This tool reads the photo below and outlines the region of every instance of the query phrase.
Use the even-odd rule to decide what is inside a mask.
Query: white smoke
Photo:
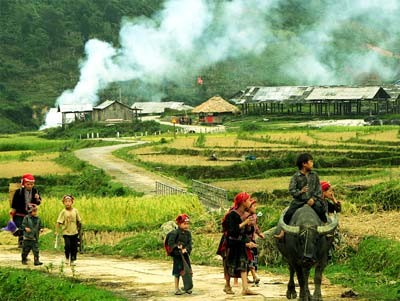
[[[118,49],[107,42],[94,39],[88,41],[85,46],[85,56],[80,65],[80,80],[73,89],[64,91],[56,101],[56,105],[69,104],[98,104],[98,93],[113,83],[135,80],[144,84],[142,88],[140,84],[136,91],[143,91],[150,86],[153,90],[147,94],[149,100],[159,100],[165,95],[161,87],[164,82],[173,83],[178,85],[192,81],[202,70],[233,57],[250,55],[263,57],[260,61],[275,66],[276,70],[263,71],[264,65],[253,66],[263,78],[257,78],[259,82],[273,82],[275,75],[288,84],[350,84],[355,75],[375,71],[384,79],[391,78],[398,70],[398,66],[388,66],[381,56],[371,50],[344,48],[338,42],[336,34],[352,30],[352,25],[361,27],[360,32],[365,31],[365,40],[383,48],[394,43],[398,38],[399,28],[398,24],[399,4],[398,0],[348,0],[299,2],[314,19],[301,30],[293,34],[283,28],[278,30],[273,25],[274,20],[285,14],[285,10],[278,12],[281,4],[288,4],[283,0],[169,0],[164,3],[163,9],[150,18],[142,17],[132,19],[125,17],[121,22]],[[272,63],[265,57],[269,46],[277,47],[282,54],[281,61]],[[382,31],[380,38],[374,35]],[[350,44],[354,41],[346,41]]]
[[[262,19],[262,15],[268,8],[270,1],[248,0],[240,0],[225,2],[216,5],[214,1],[198,0],[172,0],[165,3],[164,9],[151,19],[143,17],[131,20],[127,18],[123,19],[120,34],[120,46],[117,50],[111,44],[94,39],[87,42],[85,46],[85,59],[81,64],[81,73],[79,81],[74,89],[65,91],[57,100],[56,104],[98,103],[98,92],[105,88],[111,83],[138,79],[147,83],[157,83],[165,79],[176,83],[189,74],[193,75],[201,69],[231,57],[247,53],[260,53],[265,47],[265,42],[269,31]],[[248,7],[256,7],[257,10],[248,11]]]
[[[298,37],[298,41],[292,41],[294,46],[299,41],[308,47],[300,54],[293,55],[281,68],[282,72],[304,84],[324,85],[341,84],[352,84],[352,80],[359,75],[373,72],[379,74],[381,78],[385,80],[392,79],[398,71],[398,66],[388,66],[384,62],[382,56],[368,50],[366,46],[357,50],[341,49],[346,44],[356,43],[358,41],[346,41],[336,45],[335,34],[339,32],[351,31],[353,26],[362,26],[373,29],[371,35],[381,32],[399,33],[398,15],[400,4],[397,0],[380,1],[376,0],[341,0],[325,6],[324,10],[316,12],[319,16],[319,22],[314,23],[312,28],[305,31]],[[398,34],[390,34],[386,37],[368,36],[366,32],[365,41],[372,38],[379,42],[379,46],[384,48],[398,38]],[[341,58],[344,69],[337,65],[337,62],[331,54]]]

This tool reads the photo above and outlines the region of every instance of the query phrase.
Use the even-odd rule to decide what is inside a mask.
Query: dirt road
[[[121,148],[146,143],[138,140],[137,142],[101,147],[86,148],[75,151],[75,155],[81,160],[86,161],[92,165],[102,169],[108,174],[117,182],[119,182],[135,191],[142,192],[147,195],[155,195],[156,180],[157,181],[180,188],[185,188],[183,184],[173,179],[162,176],[148,171],[140,167],[128,163],[112,155],[112,152]]]
[[[64,263],[63,254],[51,252],[41,252],[41,260],[45,265],[38,267],[33,266],[33,259],[31,254],[28,267],[23,266],[20,262],[20,251],[14,245],[0,245],[0,266],[10,266],[18,268],[38,269],[65,276],[75,277],[104,288],[121,293],[128,300],[176,300],[189,299],[193,301],[216,300],[287,300],[285,296],[287,278],[261,272],[261,285],[252,289],[260,295],[244,297],[240,295],[240,287],[234,287],[235,295],[227,295],[222,291],[224,284],[222,268],[193,265],[193,279],[194,285],[193,294],[189,295],[175,296],[173,292],[173,278],[171,274],[172,263],[167,259],[161,262],[148,260],[128,259],[100,256],[92,256],[78,253],[77,265],[72,268]],[[328,280],[324,278],[322,290],[325,301],[345,300],[339,296],[345,290],[341,287],[330,285]],[[1,233],[0,242],[2,236],[10,233]]]

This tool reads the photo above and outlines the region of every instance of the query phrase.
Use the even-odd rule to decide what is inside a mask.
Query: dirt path
[[[108,174],[117,182],[119,182],[135,191],[142,192],[147,195],[155,195],[156,180],[157,181],[176,187],[185,188],[183,184],[173,179],[162,176],[148,171],[140,167],[128,163],[112,155],[112,152],[118,149],[145,143],[145,142],[138,141],[133,143],[123,144],[101,147],[86,148],[75,151],[75,155],[81,160],[86,161],[92,165],[102,169]]]
[[[38,269],[60,275],[78,278],[104,288],[121,293],[128,300],[170,300],[189,299],[193,301],[216,300],[287,300],[285,296],[287,278],[260,272],[261,284],[253,289],[260,295],[241,297],[239,287],[234,287],[235,295],[229,296],[222,291],[224,284],[222,268],[193,265],[193,277],[194,287],[192,295],[174,296],[173,291],[173,279],[171,275],[172,263],[167,260],[162,262],[136,259],[131,260],[104,256],[92,256],[78,253],[77,265],[72,268],[63,262],[63,254],[51,252],[41,252],[41,260],[45,265],[38,267],[33,266],[32,254],[28,255],[30,259],[28,267],[24,266],[20,263],[20,250],[10,245],[0,245],[0,266],[9,266],[27,269]],[[328,280],[324,278],[322,290],[325,301],[345,300],[339,296],[345,289],[341,287],[330,285]]]

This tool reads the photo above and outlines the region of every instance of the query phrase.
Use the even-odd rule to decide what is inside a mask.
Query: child
[[[27,257],[31,249],[34,256],[34,265],[36,266],[44,264],[39,261],[39,233],[43,231],[43,225],[41,220],[38,216],[38,212],[36,204],[29,204],[27,207],[28,215],[25,216],[22,222],[23,235],[22,252],[21,256],[22,258],[22,264],[27,265]]]
[[[334,193],[330,183],[325,181],[321,181],[321,185],[322,195],[323,200],[327,202],[328,212],[329,213],[333,213],[335,212],[340,213],[341,211],[341,202],[335,199]]]
[[[255,243],[255,235],[257,235],[264,240],[264,236],[257,224],[257,216],[256,212],[257,206],[256,201],[252,198],[250,205],[249,210],[248,208],[249,217],[248,217],[250,221],[246,227],[246,233],[251,241]],[[256,272],[258,268],[258,253],[257,246],[253,248],[249,249],[250,253],[250,257],[251,259],[249,263],[249,269],[252,275],[253,281],[256,286],[259,284],[260,280]]]
[[[340,213],[341,211],[341,202],[337,200],[336,201],[332,187],[330,183],[325,181],[321,181],[321,187],[323,200],[327,203],[328,213]],[[336,248],[340,245],[341,237],[340,233],[339,232],[339,228],[336,228],[333,234],[333,237],[332,235],[328,235],[328,241],[331,241],[331,245],[328,251],[328,259],[332,259],[333,253],[335,249]]]
[[[192,242],[191,233],[189,230],[189,216],[185,214],[181,214],[177,216],[176,221],[178,227],[168,239],[167,244],[171,251],[171,255],[173,259],[173,265],[172,274],[174,277],[175,291],[175,295],[181,295],[184,293],[192,294],[192,290],[182,291],[179,287],[179,278],[183,270],[183,262],[181,254],[182,253],[190,268],[190,258],[189,258],[192,248]]]
[[[62,225],[62,232],[64,240],[64,244],[65,256],[67,260],[71,266],[75,265],[75,262],[77,258],[78,242],[78,228],[82,221],[80,216],[78,210],[72,207],[74,200],[73,195],[64,195],[62,200],[65,207],[60,213],[58,217],[56,226],[56,230],[55,234],[58,235],[59,231],[60,225]]]
[[[296,210],[306,204],[307,204],[313,208],[324,223],[327,223],[326,209],[322,201],[322,196],[320,183],[318,175],[313,169],[313,157],[307,153],[303,153],[298,156],[296,164],[299,170],[292,176],[289,186],[289,193],[294,197],[289,207],[284,216],[284,222],[288,225]],[[278,235],[274,236],[279,239],[283,238],[284,234],[282,229]]]

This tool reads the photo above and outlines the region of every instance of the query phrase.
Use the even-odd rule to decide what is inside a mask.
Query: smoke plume
[[[160,11],[151,17],[125,18],[121,21],[121,29],[119,35],[119,47],[115,47],[106,41],[90,40],[85,44],[85,55],[80,65],[80,80],[73,89],[64,91],[55,104],[98,103],[98,93],[113,83],[136,82],[142,83],[135,89],[139,93],[150,87],[147,96],[147,100],[159,100],[166,94],[161,87],[166,82],[181,86],[194,81],[201,71],[226,61],[246,62],[246,68],[240,68],[240,64],[232,67],[239,84],[230,88],[237,91],[249,85],[320,85],[353,84],[364,75],[374,74],[383,81],[394,81],[399,73],[399,6],[398,0],[339,0],[335,1],[271,0],[167,0]]]

